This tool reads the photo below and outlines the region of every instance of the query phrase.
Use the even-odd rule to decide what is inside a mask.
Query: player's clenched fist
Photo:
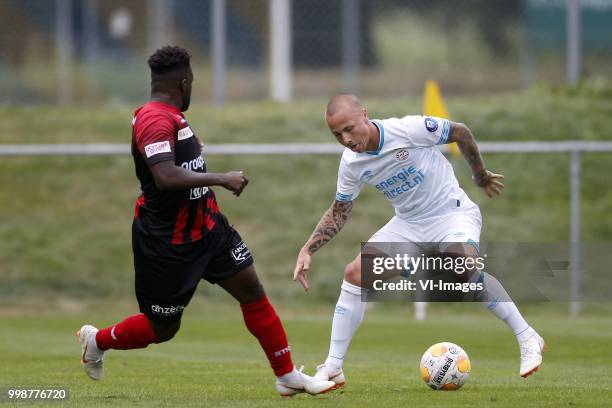
[[[245,188],[249,181],[245,175],[243,171],[231,171],[224,174],[224,181],[221,185],[225,188],[233,192],[235,196],[239,196],[244,188]]]
[[[299,282],[303,286],[306,291],[309,289],[307,274],[307,272],[310,266],[311,259],[311,255],[307,249],[303,248],[300,252],[297,259],[296,264],[294,271],[293,280]]]

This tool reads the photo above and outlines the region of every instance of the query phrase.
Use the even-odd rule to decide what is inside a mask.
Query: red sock
[[[147,317],[143,314],[138,314],[129,317],[118,324],[99,330],[96,335],[96,343],[101,350],[115,349],[122,350],[145,348],[150,344],[159,342],[151,326]]]
[[[244,320],[248,329],[259,341],[261,346],[265,353],[276,376],[281,376],[292,371],[294,367],[285,332],[281,322],[273,307],[269,302],[268,297],[264,297],[253,303],[245,304],[241,304]]]

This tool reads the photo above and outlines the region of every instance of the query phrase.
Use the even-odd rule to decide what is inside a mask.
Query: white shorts
[[[417,221],[407,221],[395,216],[384,226],[371,236],[368,242],[398,242],[429,243],[437,246],[437,251],[444,251],[446,246],[443,243],[454,243],[459,242],[472,244],[478,249],[482,224],[482,219],[479,209],[477,207],[465,211],[448,214]]]

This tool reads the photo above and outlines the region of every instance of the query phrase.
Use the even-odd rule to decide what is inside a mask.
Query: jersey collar
[[[384,126],[379,122],[375,120],[371,120],[371,124],[372,123],[378,128],[380,136],[379,144],[376,150],[374,151],[366,151],[365,153],[373,155],[378,155],[380,152],[384,144]]]
[[[157,101],[150,101],[146,104],[151,105],[152,105],[156,107],[170,112],[177,115],[181,115],[181,113],[180,109],[173,105]]]

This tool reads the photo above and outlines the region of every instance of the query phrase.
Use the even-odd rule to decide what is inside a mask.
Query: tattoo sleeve
[[[311,253],[315,252],[328,242],[343,228],[353,207],[353,202],[347,202],[335,201],[332,205],[324,214],[321,218],[315,229],[311,235],[305,246]]]
[[[471,169],[473,176],[477,177],[485,173],[486,170],[484,162],[472,133],[468,127],[461,123],[453,123],[449,142],[456,142],[461,152]]]

